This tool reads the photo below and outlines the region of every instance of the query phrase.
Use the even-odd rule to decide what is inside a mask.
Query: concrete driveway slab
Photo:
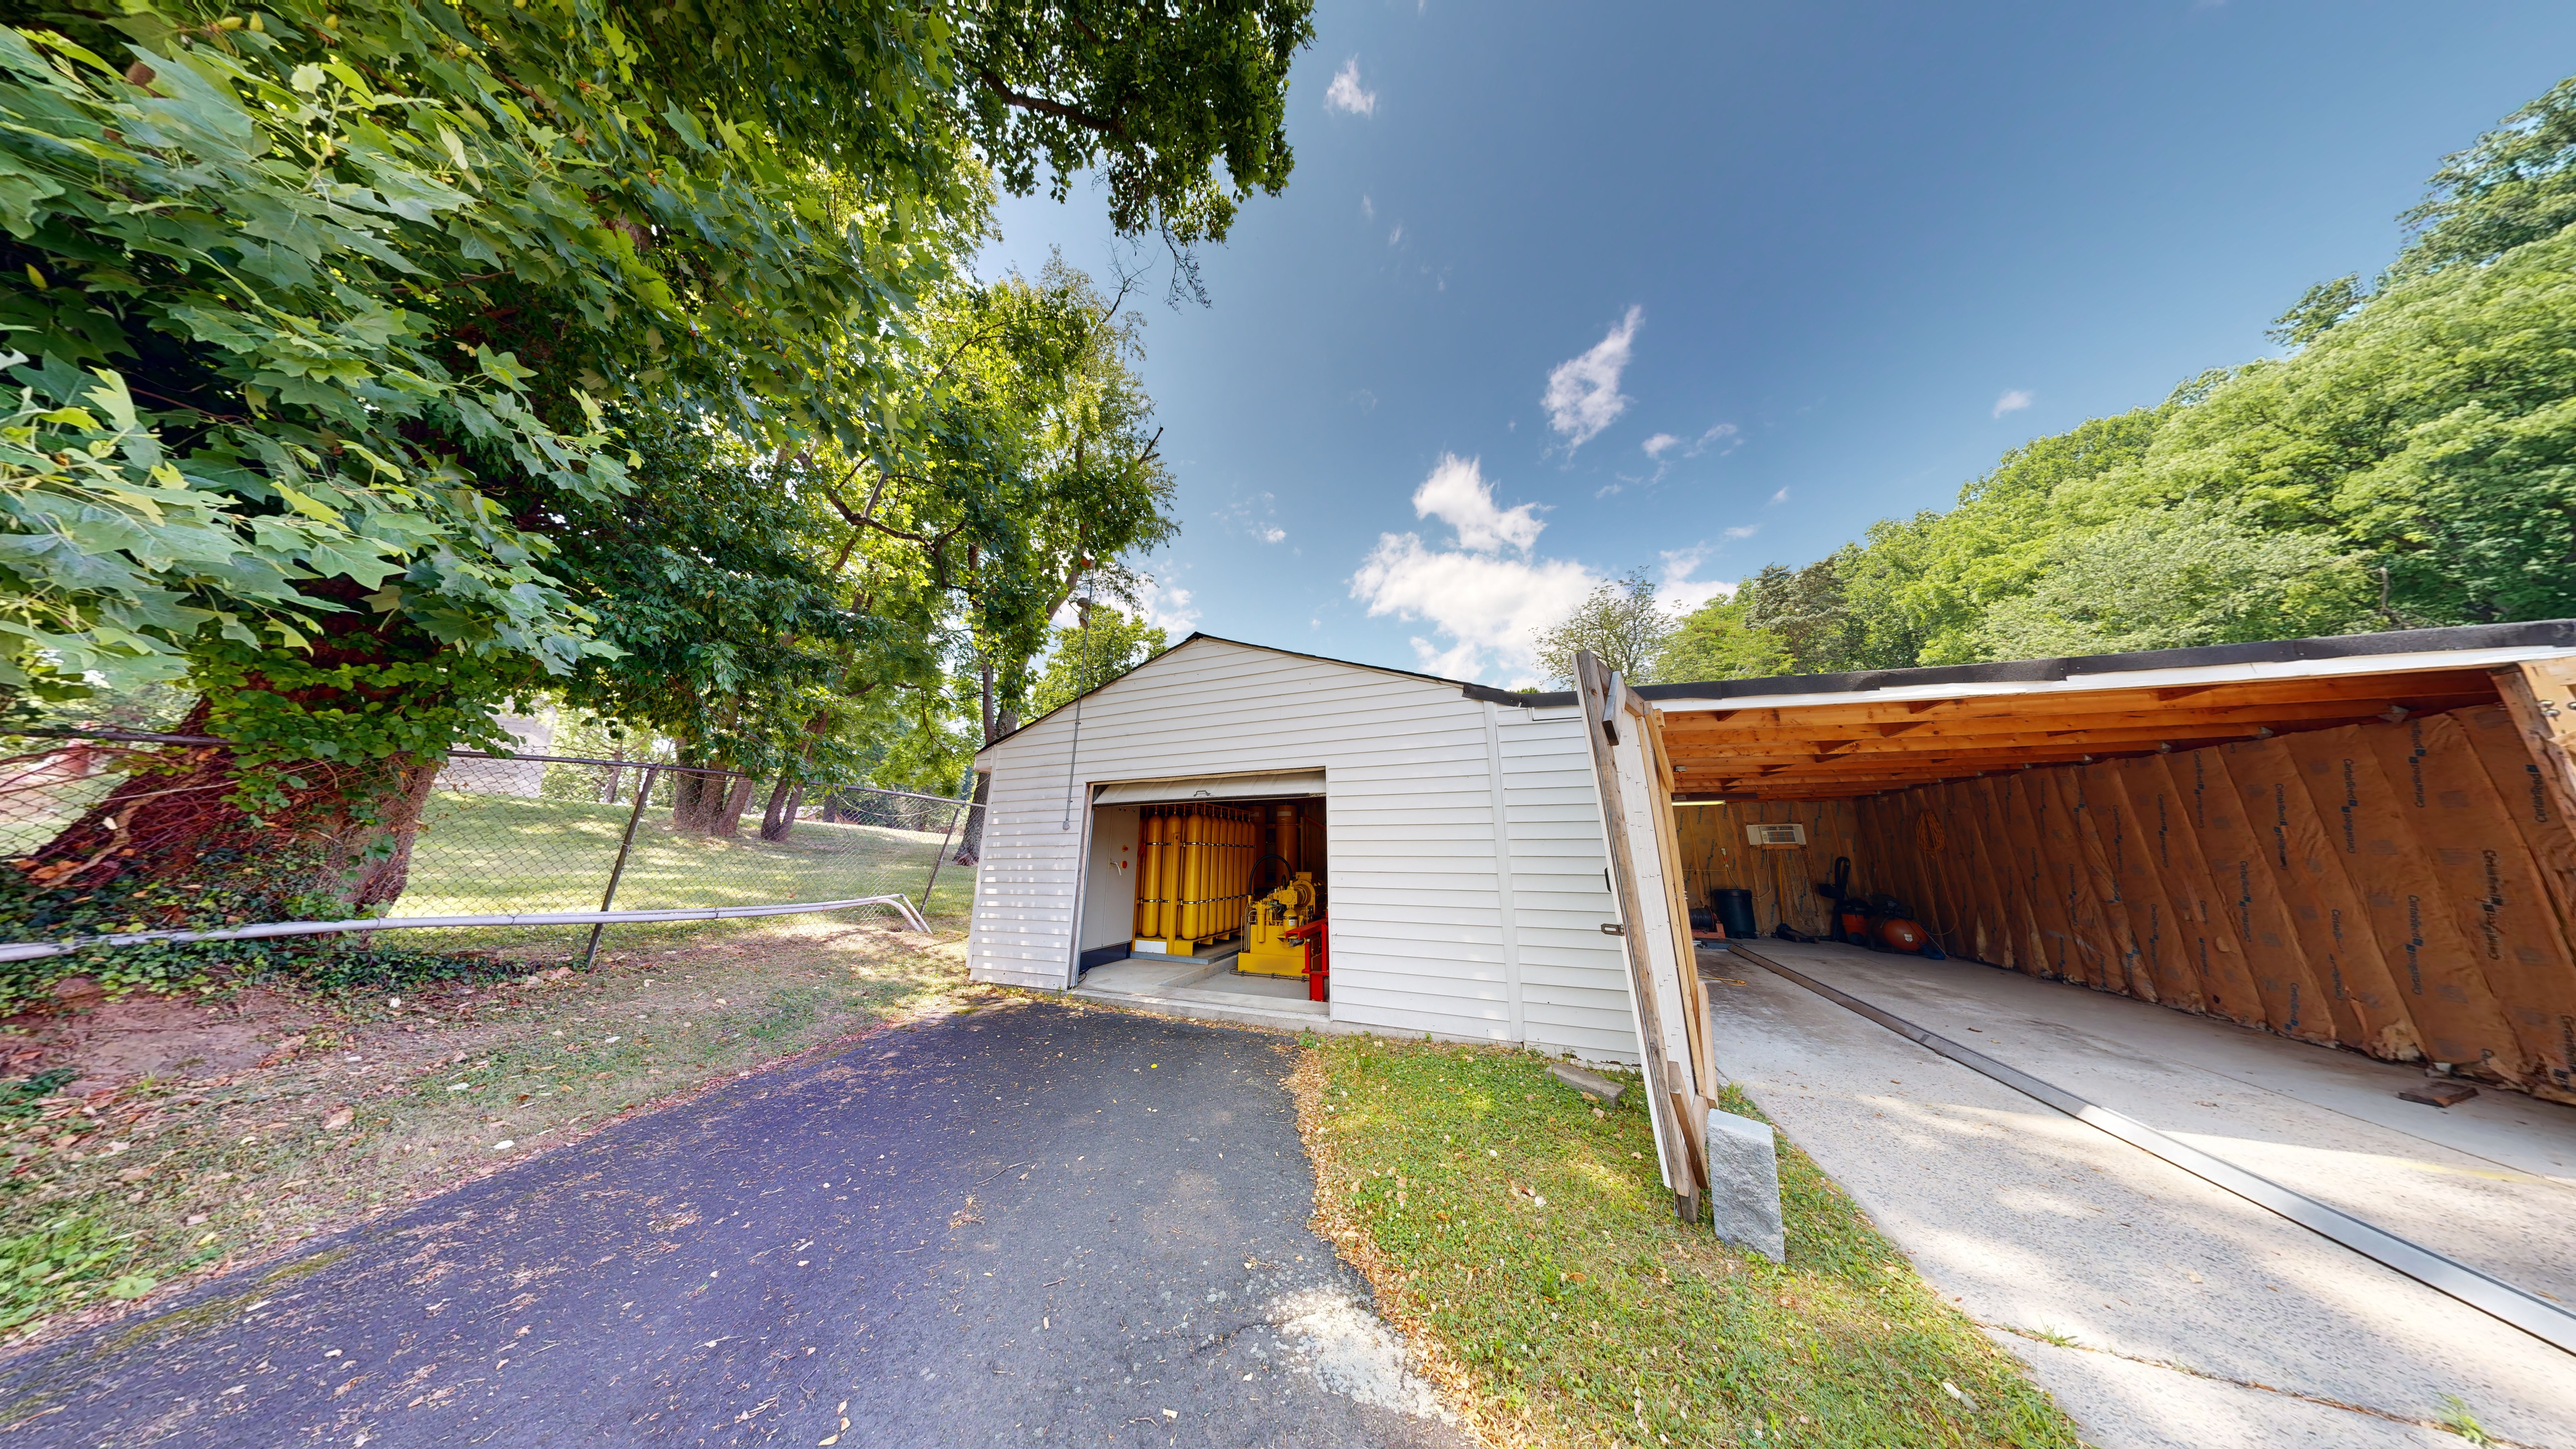
[[[839,1057],[764,1073],[546,1155],[154,1314],[42,1350],[0,1370],[0,1400],[25,1443],[73,1445],[828,1445],[1107,1444],[1448,1446],[1466,1443],[1405,1366],[1401,1341],[1367,1312],[1368,1290],[1307,1227],[1314,1186],[1282,1080],[1291,1065],[1280,1037],[1023,1001],[885,1031]]]
[[[2531,1444],[2576,1445],[2576,1358],[1937,1055],[1770,972],[1737,964],[1708,989],[1719,1060],[1782,1128],[1853,1194],[1937,1287],[1999,1336],[2107,1449],[2174,1442],[2250,1446],[2299,1441],[2278,1427],[2326,1413],[2349,1443],[2388,1443],[2388,1420],[2332,1406],[2353,1405],[2415,1423],[2437,1419],[2457,1398],[2491,1432]],[[1948,1024],[1986,1050],[1983,1019]],[[1903,1003],[1847,988],[1904,1016]],[[2049,1067],[1992,1053],[2046,1078]],[[2032,1341],[2060,1336],[2080,1353]],[[2141,1371],[2162,1390],[2141,1390]]]
[[[1764,943],[1783,964],[2274,1181],[2532,1292],[2576,1306],[2576,1107],[2494,1088],[2449,1109],[2402,1101],[2396,1093],[2425,1083],[2424,1069],[2303,1043],[2065,982],[2045,981],[1975,963],[1873,953],[1846,946]]]

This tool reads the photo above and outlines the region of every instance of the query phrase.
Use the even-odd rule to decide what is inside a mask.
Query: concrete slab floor
[[[2425,1083],[2425,1069],[2303,1043],[2065,982],[2049,982],[1975,963],[1873,953],[1847,946],[1767,943],[1783,964],[2215,1155],[2524,1289],[2576,1307],[2576,1109],[2496,1088],[2449,1109],[2400,1101],[2396,1092]]]
[[[2378,1444],[2458,1442],[2419,1428],[2460,1403],[2491,1433],[2528,1444],[2576,1446],[2575,1358],[1942,1057],[1748,962],[1726,962],[1723,981],[1705,982],[1719,1061],[1789,1136],[1848,1188],[1937,1288],[2023,1359],[2104,1449],[2173,1445]],[[2143,1004],[2019,978],[2049,995],[2015,1001],[2018,1024],[2006,1029],[2005,1009],[1977,994],[2006,973],[1960,962],[1953,974],[1891,975],[1867,952],[1781,948],[1784,962],[1897,1013],[2171,1132],[2215,1125],[2190,1140],[2216,1153],[2215,1136],[2323,1153],[2339,1149],[2301,1140],[2317,1104],[2225,1077],[2164,1052],[2148,1013],[2192,1026],[2214,1025]],[[2129,1009],[2102,1037],[2125,1076],[2089,1059],[2077,1000]],[[2231,1118],[2183,1119],[2159,1103],[2174,1095],[2200,1113],[2233,1111]],[[1933,1013],[1935,986],[1957,992],[1948,1018]],[[2380,1155],[2435,1161],[2438,1143]],[[2524,1157],[2512,1171],[2562,1190]],[[2245,1165],[2288,1177],[2272,1156]],[[2435,1180],[2485,1184],[2491,1179],[2435,1174]],[[2257,1039],[2280,1052],[2315,1050]],[[2356,1117],[2340,1133],[2374,1126]]]

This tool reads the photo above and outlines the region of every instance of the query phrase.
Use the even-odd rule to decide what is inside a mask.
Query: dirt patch
[[[295,1050],[330,1013],[294,995],[260,988],[245,989],[224,999],[203,995],[171,997],[137,995],[110,1000],[84,977],[62,982],[50,1006],[0,1020],[0,1038],[10,1042],[6,1074],[19,1077],[66,1068],[77,1074],[63,1091],[82,1098],[150,1079],[198,1083],[225,1077],[260,1064],[280,1050]]]

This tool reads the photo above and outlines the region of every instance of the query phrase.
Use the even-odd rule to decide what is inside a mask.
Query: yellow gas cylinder
[[[1245,947],[1237,959],[1236,970],[1241,973],[1299,977],[1306,975],[1304,945],[1283,939],[1284,934],[1307,923],[1312,918],[1316,895],[1310,872],[1298,872],[1293,879],[1252,904],[1246,926]]]
[[[1168,824],[1162,813],[1149,808],[1142,823],[1139,859],[1134,936],[1141,940],[1163,938],[1162,909],[1168,890],[1165,867]]]

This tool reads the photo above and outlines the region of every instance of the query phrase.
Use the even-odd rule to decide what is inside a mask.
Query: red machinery
[[[1320,1002],[1329,1000],[1329,970],[1328,919],[1320,916],[1309,923],[1281,933],[1282,939],[1301,942],[1304,946],[1306,955],[1306,973],[1310,1000]]]

